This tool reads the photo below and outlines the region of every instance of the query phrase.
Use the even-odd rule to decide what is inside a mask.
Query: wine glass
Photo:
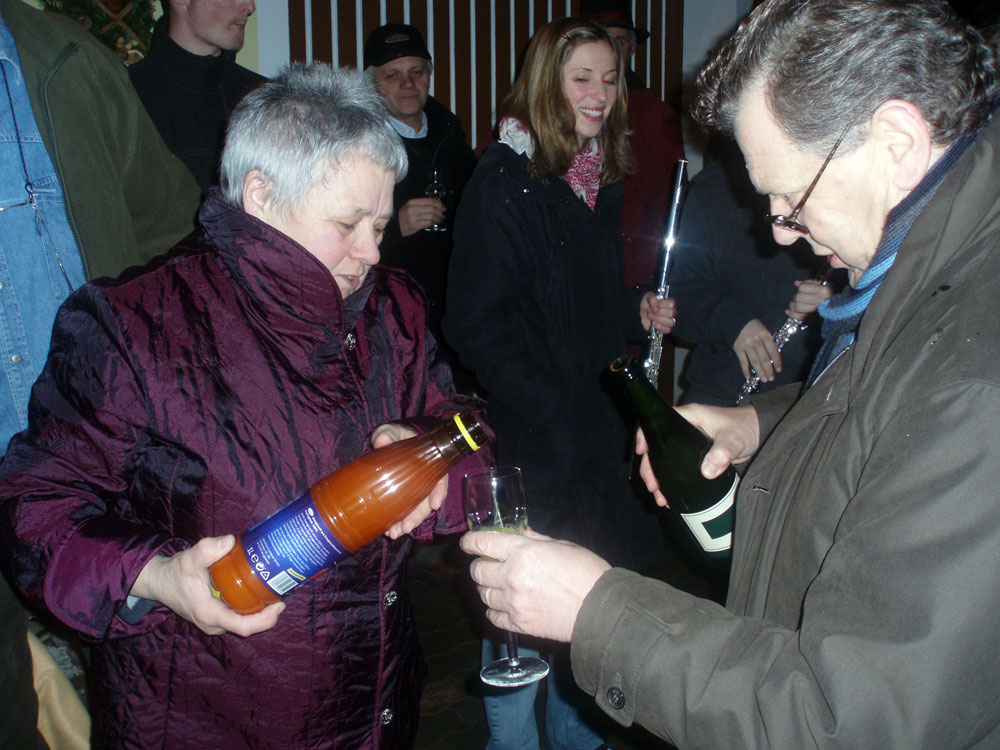
[[[425,191],[425,197],[435,197],[442,200],[447,196],[448,192],[447,188],[441,181],[439,177],[439,172],[436,167],[432,172],[431,180]],[[434,224],[424,228],[424,231],[442,232],[447,231],[447,227],[442,224]]]
[[[464,477],[464,496],[466,516],[470,530],[489,530],[517,534],[523,533],[527,526],[525,490],[520,469],[516,467],[492,468],[468,472]],[[484,666],[480,673],[481,680],[488,685],[500,687],[517,687],[529,684],[545,677],[549,671],[549,665],[537,657],[519,657],[516,634],[505,630],[508,656]]]

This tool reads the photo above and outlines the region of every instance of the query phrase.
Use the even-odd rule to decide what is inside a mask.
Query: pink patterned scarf
[[[590,209],[594,210],[600,185],[603,162],[603,152],[596,140],[591,139],[574,157],[569,169],[564,178],[570,186],[572,190],[586,202]]]

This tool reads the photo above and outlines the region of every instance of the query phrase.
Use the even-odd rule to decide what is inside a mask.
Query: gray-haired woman
[[[458,482],[442,481],[420,507],[378,539],[281,603],[244,617],[211,596],[207,568],[231,548],[234,533],[264,518],[315,482],[367,450],[419,432],[428,419],[478,405],[455,395],[448,370],[437,363],[421,294],[405,275],[376,266],[382,229],[392,214],[392,186],[406,168],[406,155],[376,93],[360,72],[317,66],[295,66],[245,98],[233,115],[222,160],[222,190],[208,194],[198,231],[175,248],[168,261],[118,280],[88,284],[67,301],[55,324],[51,358],[32,395],[30,428],[14,439],[0,471],[3,569],[27,599],[95,641],[94,743],[102,747],[398,748],[412,745],[424,673],[402,572],[411,537],[462,530]],[[478,454],[455,469],[462,472],[489,459]]]

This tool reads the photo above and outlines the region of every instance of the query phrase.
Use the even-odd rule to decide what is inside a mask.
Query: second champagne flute
[[[464,478],[464,494],[465,510],[470,530],[490,530],[521,535],[527,527],[526,495],[520,469],[516,467],[500,467],[474,471],[466,474]],[[545,677],[549,671],[549,665],[537,657],[519,657],[516,634],[505,630],[508,656],[493,662],[482,668],[480,675],[483,682],[491,686],[506,687],[517,687],[529,684]]]

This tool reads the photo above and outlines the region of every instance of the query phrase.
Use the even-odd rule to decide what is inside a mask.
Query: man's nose
[[[775,242],[781,245],[792,245],[798,240],[806,236],[800,232],[775,225],[772,225],[772,231]]]

